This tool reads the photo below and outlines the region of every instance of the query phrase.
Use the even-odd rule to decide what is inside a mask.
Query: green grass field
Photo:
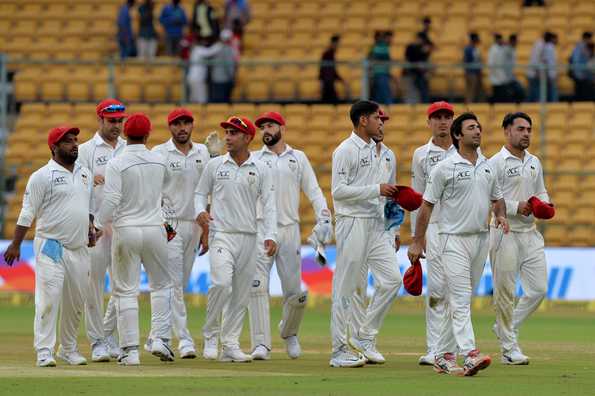
[[[496,340],[490,329],[494,318],[489,306],[474,312],[474,325],[479,347],[494,358],[493,366],[471,378],[458,378],[435,374],[431,368],[418,366],[417,358],[424,350],[425,331],[423,314],[419,304],[405,304],[397,301],[381,332],[377,345],[387,358],[387,364],[356,369],[334,369],[329,367],[329,311],[327,303],[307,310],[301,337],[304,356],[296,361],[288,360],[279,338],[275,338],[273,357],[270,361],[239,364],[208,362],[199,358],[192,360],[177,360],[172,363],[164,363],[142,351],[140,367],[120,367],[115,363],[91,363],[87,366],[69,367],[59,361],[56,368],[36,368],[32,347],[33,307],[0,304],[0,395],[7,395],[160,395],[374,395],[457,395],[466,394],[489,395],[595,395],[595,315],[582,307],[555,307],[535,314],[522,330],[521,340],[525,353],[532,358],[530,366],[509,367],[500,364]],[[190,311],[191,327],[197,346],[201,345],[200,330],[203,320],[204,308],[191,307]],[[147,303],[143,301],[141,320],[143,337],[147,334],[149,319]],[[81,351],[89,357],[89,345],[82,334],[80,340]],[[273,308],[273,324],[279,320],[280,308]],[[247,328],[244,329],[242,346],[248,350]]]

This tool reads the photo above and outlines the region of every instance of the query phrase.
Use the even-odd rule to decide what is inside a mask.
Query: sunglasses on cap
[[[249,129],[245,122],[243,120],[236,116],[231,116],[227,121],[227,122],[242,128],[246,130]]]
[[[124,105],[110,104],[112,105],[107,106],[102,109],[101,109],[100,113],[113,113],[124,112],[126,109]]]

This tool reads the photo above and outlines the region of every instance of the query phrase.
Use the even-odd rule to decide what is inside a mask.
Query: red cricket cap
[[[191,111],[185,108],[175,108],[175,109],[171,111],[168,115],[167,119],[168,125],[169,125],[175,121],[180,118],[187,118],[191,120],[192,123],[195,120]]]
[[[136,113],[129,116],[124,125],[124,135],[132,137],[141,137],[149,135],[152,128],[150,120],[145,114],[141,113]]]
[[[550,219],[554,217],[555,213],[555,209],[553,204],[542,201],[538,198],[533,195],[528,201],[531,206],[533,215],[539,219]]]
[[[420,261],[418,260],[410,266],[406,271],[403,277],[403,281],[404,287],[408,293],[414,296],[418,296],[421,295],[423,288],[423,273]]]
[[[386,113],[381,109],[379,109],[379,114],[380,118],[383,122],[389,120],[390,118],[387,113]]]
[[[445,101],[439,101],[433,103],[429,106],[427,110],[427,115],[429,119],[434,113],[435,113],[439,111],[444,111],[448,112],[453,115],[454,115],[454,109],[452,105]]]
[[[225,121],[220,123],[220,126],[225,129],[235,129],[243,133],[254,137],[256,133],[255,125],[246,117],[232,116]]]
[[[256,126],[260,128],[261,124],[266,123],[264,122],[270,121],[274,122],[282,126],[284,126],[286,123],[283,117],[280,113],[272,111],[273,112],[266,112],[257,117],[254,123]]]
[[[398,191],[393,197],[394,201],[398,203],[402,208],[408,211],[413,211],[418,209],[421,205],[423,200],[423,196],[419,193],[413,189],[407,186],[401,186],[397,185]]]
[[[51,146],[56,144],[68,133],[73,133],[77,136],[80,132],[79,128],[69,125],[62,125],[54,128],[49,131],[48,136],[48,145],[51,149]]]
[[[124,118],[128,116],[125,112],[126,108],[123,103],[115,99],[110,98],[102,101],[96,106],[96,113],[98,117],[103,118]]]

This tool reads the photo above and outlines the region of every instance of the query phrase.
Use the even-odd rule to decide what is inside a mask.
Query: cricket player
[[[472,294],[482,274],[489,248],[488,233],[488,216],[493,203],[494,227],[502,227],[503,232],[508,232],[505,203],[495,173],[484,156],[478,151],[481,141],[481,128],[477,117],[472,113],[464,113],[453,121],[450,131],[452,141],[458,152],[441,161],[431,172],[424,195],[424,201],[418,214],[413,241],[409,248],[408,257],[412,263],[424,257],[425,241],[434,205],[440,203],[439,224],[441,264],[445,270],[448,304],[452,317],[452,329],[458,350],[450,349],[451,332],[446,327],[442,326],[436,349],[436,355],[434,367],[437,372],[455,375],[473,376],[480,370],[487,368],[491,362],[490,357],[482,354],[476,347],[471,318],[471,302]],[[458,366],[456,360],[457,351],[465,357],[464,367]]]
[[[439,203],[435,203],[426,234],[426,269],[428,281],[427,285],[426,308],[426,337],[427,353],[419,358],[419,364],[433,366],[435,359],[436,344],[444,321],[450,320],[445,293],[446,281],[440,258],[440,235],[438,231],[438,225]],[[416,149],[413,155],[411,171],[412,176],[411,187],[422,194],[426,191],[426,185],[432,169],[442,161],[456,152],[450,134],[450,128],[453,122],[454,108],[448,102],[440,101],[431,104],[427,109],[428,125],[432,135],[428,143]],[[415,225],[418,211],[411,212],[411,221],[412,235],[415,235]],[[453,351],[455,341],[453,335],[448,349]],[[450,322],[447,323],[447,329],[452,327]]]
[[[111,225],[107,224],[104,229],[102,237],[98,239],[96,246],[92,247],[89,252],[91,260],[89,281],[85,310],[87,337],[91,345],[92,354],[91,358],[93,362],[106,362],[119,356],[120,352],[113,334],[116,328],[116,314],[114,299],[110,297],[105,315],[103,308],[106,270],[111,272],[111,252],[112,232]],[[108,162],[113,158],[121,153],[126,145],[126,141],[120,137],[126,116],[124,104],[114,99],[106,99],[99,103],[96,108],[99,128],[92,139],[80,145],[79,150],[78,163],[92,171],[93,177],[93,191],[95,206],[91,211],[96,212],[103,202],[103,193],[105,181],[105,172]]]
[[[301,350],[297,335],[304,313],[308,293],[301,290],[301,240],[299,222],[300,190],[304,191],[312,204],[317,220],[313,233],[320,244],[328,244],[332,238],[332,229],[330,212],[311,165],[305,153],[291,147],[284,142],[286,123],[282,115],[276,112],[267,112],[258,117],[254,122],[263,133],[264,147],[252,155],[272,169],[276,193],[278,248],[276,255],[269,257],[263,249],[259,249],[256,265],[256,272],[252,285],[249,308],[252,345],[252,357],[256,360],[266,360],[270,358],[271,342],[269,303],[269,288],[270,272],[275,261],[284,296],[283,314],[279,327],[281,337],[285,342],[289,358],[295,359],[300,356]],[[257,213],[258,219],[258,247],[263,246],[264,236],[264,215],[260,209]]]
[[[151,353],[164,361],[173,361],[174,356],[168,344],[171,337],[171,319],[172,283],[167,254],[167,238],[161,211],[161,197],[168,176],[164,159],[158,154],[149,151],[145,145],[151,129],[150,119],[141,113],[130,115],[124,126],[127,144],[122,153],[108,163],[105,177],[104,198],[96,219],[96,227],[103,229],[103,225],[112,222],[113,233],[112,246],[112,273],[114,282],[113,295],[115,299],[119,345],[122,351],[117,361],[122,365],[140,365],[139,350],[138,297],[139,290],[141,261],[148,273],[151,298]]]
[[[166,220],[175,228],[176,236],[167,243],[168,259],[168,265],[172,273],[174,285],[171,306],[174,332],[179,339],[179,350],[181,358],[196,358],[196,351],[194,342],[187,325],[187,316],[184,298],[184,287],[188,282],[202,234],[202,230],[195,221],[194,193],[203,172],[210,158],[209,152],[204,144],[199,144],[192,141],[192,137],[194,118],[192,112],[184,108],[177,108],[168,113],[167,122],[172,137],[165,143],[154,147],[152,151],[159,154],[165,158],[167,168],[168,180],[163,191],[162,206]],[[150,341],[146,346],[150,350]]]
[[[225,362],[248,362],[252,360],[252,356],[241,351],[239,342],[244,316],[249,302],[250,292],[256,269],[257,245],[257,201],[261,199],[263,210],[263,245],[267,256],[273,257],[276,252],[277,215],[272,171],[266,165],[251,155],[248,147],[255,135],[255,127],[247,117],[233,116],[220,124],[225,130],[225,142],[228,153],[210,160],[204,171],[195,194],[195,207],[198,223],[209,230],[210,267],[211,283],[208,294],[206,322],[203,328],[204,342],[203,358],[211,360],[218,359]],[[219,336],[222,344],[222,353],[218,356]],[[209,195],[211,199],[210,213],[206,211]]]
[[[67,125],[50,129],[47,141],[53,157],[46,165],[34,172],[29,178],[23,200],[23,204],[16,226],[13,240],[3,255],[8,266],[20,258],[20,246],[31,224],[36,220],[34,247],[36,264],[35,273],[35,300],[34,347],[37,353],[37,367],[48,367],[57,365],[53,355],[56,340],[56,326],[60,310],[60,345],[56,356],[71,365],[85,365],[88,361],[78,352],[77,341],[78,329],[84,307],[89,268],[89,258],[88,245],[94,245],[95,231],[90,213],[92,194],[92,173],[86,168],[77,163],[78,149],[77,137],[80,129]]]
[[[505,115],[502,125],[506,138],[506,145],[488,161],[502,187],[511,230],[510,234],[504,234],[492,223],[490,229],[490,258],[494,280],[494,303],[496,311],[496,319],[495,330],[500,340],[502,353],[502,363],[512,365],[524,365],[529,363],[529,358],[523,354],[518,344],[518,331],[522,323],[537,309],[547,292],[547,273],[544,249],[544,239],[537,229],[528,199],[534,196],[545,202],[550,202],[544,183],[543,170],[539,159],[527,151],[530,144],[532,128],[532,120],[527,114],[520,112]],[[524,294],[515,306],[516,281],[519,274]]]
[[[367,361],[381,363],[385,359],[376,349],[375,338],[386,314],[395,298],[402,282],[396,260],[393,231],[385,231],[384,202],[381,197],[390,197],[397,192],[396,184],[378,182],[379,176],[387,161],[376,153],[376,143],[372,138],[382,134],[382,123],[377,102],[359,101],[351,107],[350,114],[354,129],[350,137],[343,141],[333,153],[332,168],[332,193],[336,216],[337,259],[333,282],[331,325],[332,351],[330,362],[331,367],[360,367]],[[353,316],[353,299],[357,289],[362,283],[363,266],[370,269],[375,281],[376,289],[358,333],[347,337]],[[363,353],[355,352],[352,347]]]

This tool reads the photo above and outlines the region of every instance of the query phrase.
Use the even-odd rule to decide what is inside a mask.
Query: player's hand
[[[499,216],[495,218],[495,222],[496,228],[502,228],[504,234],[508,234],[509,232],[509,224],[507,218],[502,216]]]
[[[210,132],[205,140],[205,144],[211,157],[212,158],[220,155],[224,145],[224,143],[221,139],[216,131]]]
[[[203,227],[203,230],[206,226],[208,228],[210,220],[211,221],[213,221],[213,219],[208,212],[204,211],[199,214],[196,220],[201,227]]]
[[[316,224],[313,229],[313,233],[316,237],[320,244],[324,245],[328,244],[332,241],[333,235],[333,229],[329,218],[323,219]]]
[[[104,231],[100,229],[95,228],[95,238],[97,242],[104,234]]]
[[[89,226],[88,235],[88,247],[94,247],[96,244],[97,237],[96,234],[96,230],[94,226],[92,225]]]
[[[394,238],[395,246],[395,251],[399,251],[401,244],[400,235],[395,235],[395,240]]]
[[[524,216],[529,216],[532,212],[532,208],[530,204],[526,201],[520,201],[518,205],[517,213]]]
[[[380,195],[387,197],[391,197],[398,192],[398,189],[396,185],[390,184],[380,184]]]
[[[423,253],[424,248],[423,246],[423,242],[416,240],[414,240],[410,246],[409,246],[407,254],[411,264],[415,263],[418,259],[425,258],[425,256]]]
[[[264,246],[266,253],[268,257],[271,257],[275,255],[277,251],[277,245],[275,241],[267,239],[267,240],[264,241]]]
[[[20,258],[20,244],[15,244],[15,242],[11,242],[11,244],[9,245],[4,253],[4,259],[7,264],[7,265],[11,266],[16,259],[17,262]]]
[[[199,252],[199,256],[201,256],[207,253],[209,249],[209,229],[208,225],[205,227],[201,227],[202,229],[202,233],[200,239],[199,246],[200,250]]]
[[[98,185],[102,185],[105,184],[105,180],[104,176],[100,175],[96,175],[94,176],[93,185],[94,187]]]

